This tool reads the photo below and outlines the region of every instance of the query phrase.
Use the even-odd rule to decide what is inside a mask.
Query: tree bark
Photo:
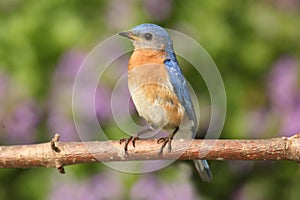
[[[54,167],[64,174],[64,166],[84,163],[88,163],[116,161],[149,160],[193,160],[197,159],[218,160],[288,160],[300,163],[300,133],[291,137],[286,137],[266,139],[250,140],[189,140],[177,139],[172,141],[172,151],[170,152],[165,148],[162,156],[157,156],[162,144],[157,144],[157,140],[137,140],[134,148],[131,143],[128,146],[128,153],[124,152],[124,143],[120,144],[119,141],[101,141],[79,142],[62,142],[58,141],[60,135],[55,135],[51,142],[27,145],[0,146],[0,168],[23,168],[46,167]]]

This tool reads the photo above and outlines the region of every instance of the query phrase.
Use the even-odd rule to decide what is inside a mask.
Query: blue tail
[[[195,160],[194,163],[197,170],[202,180],[206,182],[211,182],[213,177],[211,172],[207,161],[205,160]]]

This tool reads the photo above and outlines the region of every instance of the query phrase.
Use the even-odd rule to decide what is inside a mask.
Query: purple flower
[[[139,180],[137,184],[132,188],[131,193],[131,199],[145,199],[143,200],[152,199],[154,200],[159,199],[167,199],[162,192],[162,187],[163,187],[159,180],[154,176],[148,175],[147,175],[140,180]],[[147,188],[147,190],[144,189]]]
[[[299,117],[300,119],[300,91],[298,85],[297,85],[299,73],[299,69],[298,64],[295,58],[288,56],[282,57],[275,63],[268,76],[267,82],[268,86],[268,93],[270,101],[270,108],[262,108],[255,111],[249,112],[247,122],[249,132],[255,136],[267,131],[274,127],[278,127],[281,135],[289,136],[300,132]]]
[[[7,136],[6,136],[8,141],[14,144],[23,143],[21,144],[27,143],[31,143],[35,140],[34,139],[33,137],[35,128],[39,121],[39,112],[37,107],[34,101],[32,100],[25,100],[14,106],[14,108],[10,114],[6,115],[6,120],[4,124],[4,128],[7,132]]]
[[[282,122],[281,129],[281,133],[286,136],[292,136],[292,135],[300,133],[300,104],[299,104],[295,106],[294,109],[291,110],[287,113],[283,113],[283,115],[281,117]]]
[[[180,179],[178,180],[176,179],[171,182],[164,182],[159,179],[151,174],[146,174],[148,175],[143,175],[142,177],[131,190],[130,199],[159,200],[164,199],[175,199],[173,200],[179,199],[177,200],[183,199],[187,200],[191,199],[197,199],[197,197],[193,187],[189,180],[184,180]]]
[[[106,15],[107,26],[118,30],[123,29],[129,26],[129,22],[135,21],[134,20],[134,13],[132,3],[132,1],[112,0],[113,1],[109,1],[109,2]]]
[[[40,115],[40,111],[38,106],[36,102],[32,99],[24,94],[22,86],[17,84],[8,76],[4,74],[0,73],[0,129],[2,134],[0,136],[5,142],[13,144],[26,143],[32,143],[34,140],[34,135],[36,126],[39,122]]]
[[[64,140],[78,140],[83,139],[78,136],[74,121],[73,122],[72,94],[76,76],[85,57],[85,53],[77,51],[71,51],[63,55],[58,65],[57,71],[54,73],[52,91],[50,95],[49,106],[49,115],[48,122],[50,129],[54,132],[60,133]],[[80,102],[80,107],[76,107],[76,116],[81,116],[77,120],[80,131],[81,133],[83,131],[94,135],[95,126],[99,124],[94,124],[94,116],[100,122],[100,126],[112,119],[111,96],[111,91],[102,81],[98,86],[90,84],[88,76],[85,80],[81,82],[80,92],[81,94],[80,99],[76,99]],[[126,86],[126,91],[120,92],[122,93],[119,100],[124,108],[124,99],[129,99],[128,94],[128,89]],[[113,48],[107,50],[112,53],[106,56],[112,56],[117,50]],[[110,77],[110,81],[120,77]],[[86,135],[89,139],[93,138],[95,137]],[[90,105],[93,100],[95,105]],[[120,71],[124,70],[118,66],[121,70]]]
[[[277,110],[284,111],[288,109],[292,109],[294,105],[293,104],[295,98],[295,94],[299,91],[297,88],[298,70],[296,61],[291,57],[282,57],[274,66],[270,73],[268,83],[268,88],[270,100],[273,107]]]
[[[299,100],[300,98],[300,94],[299,89],[297,85],[299,71],[298,70],[297,62],[294,58],[286,56],[282,58],[276,63],[274,67],[270,73],[269,80],[269,93],[271,104],[272,114],[278,116],[280,123],[281,130],[281,134],[288,136],[295,134],[300,132],[299,118],[300,116],[300,104]]]
[[[54,179],[56,180],[50,193],[49,199],[52,200],[62,199],[67,200],[74,200],[78,199],[79,200],[83,199],[88,200],[114,199],[122,199],[123,195],[123,188],[122,183],[120,179],[117,172],[110,170],[111,171],[104,172],[91,178],[87,180],[79,180],[74,178],[70,178],[64,177],[65,178],[60,180]]]
[[[97,116],[99,121],[102,122],[106,120],[111,118],[112,114],[111,109],[111,93],[107,88],[103,87],[98,87],[96,92],[95,99],[95,107]],[[93,98],[92,96],[91,98]]]
[[[57,70],[55,74],[54,79],[57,79],[61,81],[66,80],[70,81],[72,84],[74,81],[77,73],[87,54],[88,53],[77,50],[71,50],[63,55],[58,65]]]
[[[171,14],[172,8],[172,1],[170,0],[145,0],[144,2],[144,6],[146,11],[150,16],[151,18],[155,20],[160,21],[167,19]]]
[[[82,63],[84,59],[86,54],[84,52],[76,51],[71,51],[63,55],[58,65],[57,70],[54,75],[52,83],[52,90],[50,94],[49,105],[49,111],[48,124],[53,133],[51,134],[57,133],[61,134],[62,138],[67,141],[74,140],[79,140],[73,120],[72,109],[72,92],[73,86],[77,72]]]
[[[291,10],[298,10],[300,5],[300,1],[298,0],[276,0],[275,3],[276,1],[276,6],[282,9]]]

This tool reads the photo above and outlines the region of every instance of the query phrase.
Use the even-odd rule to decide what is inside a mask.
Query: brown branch
[[[50,142],[46,143],[27,145],[0,146],[0,168],[22,168],[45,167],[54,167],[64,174],[64,166],[85,163],[93,163],[101,161],[121,161],[144,160],[171,160],[175,159],[184,160],[204,159],[211,160],[287,160],[300,162],[300,134],[290,137],[274,138],[270,139],[248,140],[172,140],[172,152],[169,153],[165,148],[163,155],[159,158],[158,154],[161,144],[157,144],[157,140],[137,140],[135,149],[130,143],[127,156],[124,151],[124,144],[120,144],[118,141],[102,141],[80,142],[58,142],[59,135],[56,135]]]

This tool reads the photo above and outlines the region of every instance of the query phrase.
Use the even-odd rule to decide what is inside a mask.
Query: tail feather
[[[211,182],[213,177],[212,172],[211,172],[207,161],[205,160],[195,160],[194,163],[197,170],[202,180],[206,182]]]

